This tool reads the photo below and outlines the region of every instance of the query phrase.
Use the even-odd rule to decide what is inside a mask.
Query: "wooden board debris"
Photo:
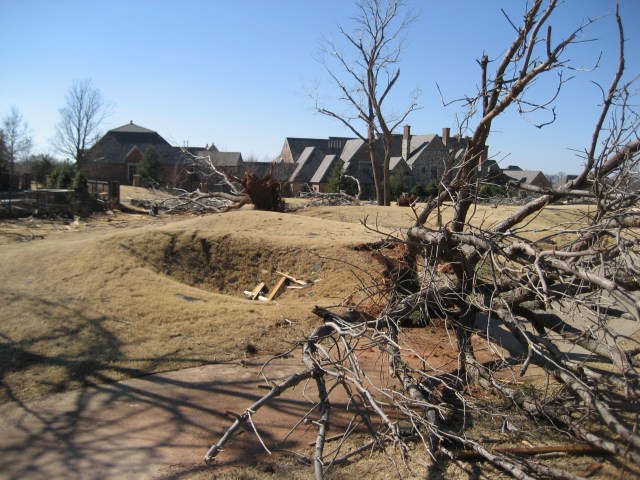
[[[250,295],[251,300],[256,300],[265,287],[265,283],[264,282],[260,282],[253,290],[251,293],[251,297]]]
[[[289,280],[300,285],[305,286],[309,286],[308,282],[306,282],[302,280],[297,279],[287,273],[279,272],[281,271],[276,271],[276,273]]]
[[[280,294],[283,289],[284,289],[286,281],[287,281],[287,277],[283,276],[282,275],[278,282],[271,290],[267,298],[268,301],[271,301]]]

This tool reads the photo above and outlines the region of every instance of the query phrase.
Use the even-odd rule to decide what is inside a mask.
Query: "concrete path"
[[[224,428],[233,423],[226,411],[241,413],[267,391],[257,388],[260,382],[257,374],[262,363],[255,360],[251,365],[218,364],[140,378],[84,390],[58,394],[27,404],[5,404],[0,407],[0,479],[140,479],[157,478],[170,467],[190,467],[202,464],[202,459],[209,446],[219,440]],[[304,415],[313,405],[301,395],[302,385],[292,394],[279,398],[273,408],[261,410],[254,417],[262,439],[271,449],[287,433],[298,417]],[[262,455],[264,451],[253,433],[247,431],[235,437],[220,456],[219,468],[247,460],[247,456]],[[268,369],[269,380],[277,381],[304,369],[298,357],[273,362]],[[278,447],[285,449],[295,448],[315,437],[312,429],[306,435],[301,431]]]

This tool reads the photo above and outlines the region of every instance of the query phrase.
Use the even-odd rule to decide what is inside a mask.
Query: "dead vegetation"
[[[132,204],[148,210],[151,214],[155,215],[161,211],[169,213],[192,213],[196,214],[221,213],[242,208],[246,205],[251,204],[258,210],[265,211],[284,212],[286,207],[282,194],[282,184],[273,177],[272,170],[263,176],[247,171],[241,179],[215,166],[209,156],[197,157],[185,150],[185,154],[192,158],[193,174],[204,180],[201,185],[204,191],[198,189],[192,192],[177,189],[173,189],[169,192],[158,192],[156,200],[141,199],[133,199]],[[209,192],[209,184],[213,184],[216,191]]]
[[[588,20],[565,38],[554,41],[550,22],[558,2],[533,1],[520,23],[510,20],[517,38],[493,64],[486,55],[479,62],[482,82],[477,96],[464,98],[469,113],[462,124],[467,125],[480,114],[465,151],[453,153],[437,195],[418,211],[413,226],[392,238],[403,246],[396,255],[375,251],[372,257],[384,267],[384,282],[361,278],[362,291],[378,308],[364,310],[350,296],[346,311],[316,307],[313,312],[324,321],[300,342],[305,369],[275,385],[257,402],[231,414],[236,419],[204,457],[211,464],[241,426],[250,424],[261,442],[253,417],[262,406],[303,382],[314,384],[315,404],[293,429],[309,421],[317,431],[310,462],[318,480],[336,467],[375,450],[385,457],[399,476],[413,465],[421,466],[429,477],[443,465],[456,464],[473,476],[474,467],[467,462],[479,460],[514,478],[576,479],[599,474],[600,460],[578,467],[570,462],[549,460],[549,455],[590,453],[611,462],[604,476],[636,477],[640,462],[638,344],[629,334],[640,320],[640,218],[638,212],[640,196],[630,185],[640,160],[639,119],[633,103],[634,81],[623,83],[624,43],[621,17],[614,13],[620,36],[619,64],[609,88],[603,88],[604,99],[590,145],[584,149],[584,169],[576,179],[556,189],[537,190],[538,197],[492,223],[479,221],[476,203],[479,181],[476,173],[482,163],[493,120],[511,107],[522,113],[549,112],[551,124],[556,115],[549,103],[533,102],[526,97],[538,76],[568,67],[563,55],[592,21]],[[418,349],[410,329],[430,326],[435,318],[444,323],[455,339],[458,352],[456,368],[445,368],[435,363],[433,352]],[[551,204],[577,197],[591,199],[595,209],[568,228],[532,231],[531,222]],[[332,431],[332,402],[337,393],[348,396],[353,415],[352,425],[364,428],[369,435],[352,445],[353,427]],[[551,446],[529,441],[522,448],[515,419],[527,418],[529,428],[559,432]],[[493,436],[484,436],[472,428],[476,422],[502,415],[500,431],[512,445],[497,446]],[[477,336],[498,359],[483,362],[478,354]],[[362,357],[371,350],[377,355],[376,370],[367,369]],[[452,221],[446,222],[441,216],[445,204],[452,205]],[[529,372],[543,375],[540,383],[526,381]],[[560,73],[558,92],[564,83]],[[432,217],[435,227],[425,224]]]

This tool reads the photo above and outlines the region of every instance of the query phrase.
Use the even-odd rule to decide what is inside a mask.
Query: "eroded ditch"
[[[340,295],[348,291],[348,286],[355,284],[351,266],[340,262],[344,257],[344,250],[320,251],[314,247],[305,248],[237,237],[229,234],[219,235],[196,232],[162,232],[129,239],[120,245],[131,253],[146,266],[187,285],[217,293],[235,296],[243,296],[243,291],[250,290],[261,281],[270,286],[274,285],[280,277],[278,272],[284,272],[305,281],[335,290],[334,295]],[[355,253],[365,265],[367,254]]]

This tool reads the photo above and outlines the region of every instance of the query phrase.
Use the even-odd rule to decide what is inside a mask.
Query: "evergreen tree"
[[[49,178],[49,187],[53,188],[66,189],[72,186],[75,175],[75,168],[69,161],[65,161],[54,169]]]
[[[398,198],[402,194],[405,189],[404,184],[404,179],[405,173],[402,171],[393,174],[390,179],[391,187],[391,192],[392,198]]]
[[[342,169],[342,165],[339,163],[334,166],[334,167],[331,173],[328,183],[328,188],[329,192],[336,193],[340,191],[341,187],[341,181],[343,174]]]
[[[149,186],[155,182],[159,181],[161,168],[159,156],[156,150],[152,146],[148,146],[145,151],[144,156],[139,165],[138,173],[141,175],[144,186]]]

